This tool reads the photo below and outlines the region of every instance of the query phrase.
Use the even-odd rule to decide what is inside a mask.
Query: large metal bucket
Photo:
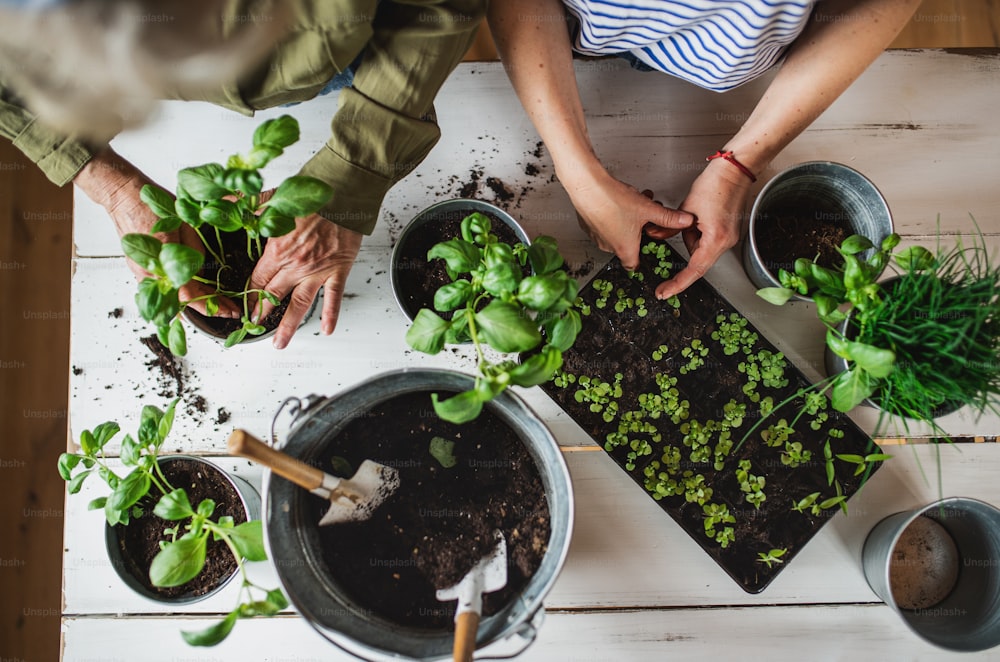
[[[404,627],[360,606],[338,586],[337,580],[327,572],[319,554],[317,524],[305,502],[310,493],[265,470],[263,481],[265,542],[285,593],[305,619],[330,642],[360,658],[370,660],[436,660],[450,657],[454,640],[451,633]],[[533,641],[544,614],[543,600],[555,582],[568,551],[573,521],[574,505],[569,472],[555,439],[537,416],[514,394],[506,390],[485,406],[515,431],[534,461],[543,483],[549,510],[551,533],[541,565],[520,594],[498,612],[481,620],[476,649],[488,646],[504,657],[519,653]],[[469,390],[474,378],[457,372],[436,369],[405,369],[381,374],[329,398],[310,397],[300,405],[284,442],[277,445],[285,452],[307,462],[313,461],[349,421],[377,404],[403,394],[431,390]]]

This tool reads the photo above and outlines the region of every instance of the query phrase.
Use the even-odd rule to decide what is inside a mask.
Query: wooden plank
[[[925,445],[890,449],[894,456],[851,501],[848,515],[838,512],[765,591],[754,596],[746,593],[624,473],[602,452],[566,452],[575,495],[576,519],[567,562],[545,603],[549,609],[635,608],[740,605],[861,603],[878,601],[865,582],[858,560],[867,531],[885,516],[924,505],[938,498],[936,447]],[[227,612],[235,602],[234,585],[206,601],[181,608],[164,608],[132,594],[117,579],[104,554],[102,513],[85,510],[90,499],[101,494],[95,481],[77,495],[67,498],[64,564],[65,615],[195,613]],[[973,495],[989,502],[1000,503],[1000,485],[992,478],[1000,468],[1000,449],[991,444],[968,444],[959,448],[941,448],[942,495]],[[259,470],[242,459],[212,458],[259,486]],[[278,585],[269,563],[253,564],[254,581],[269,587]]]
[[[801,660],[904,659],[913,661],[1000,660],[994,651],[977,654],[947,653],[920,639],[885,605],[846,605],[836,606],[656,610],[577,613],[547,612],[535,642],[517,658],[520,662],[647,662],[652,659],[704,660],[735,659],[797,662]],[[213,649],[185,651],[176,630],[206,628],[212,621],[205,619],[176,620],[160,618],[128,619],[103,617],[99,618],[65,618],[62,624],[66,646],[63,662],[87,662],[93,660],[139,660],[146,662],[175,662],[180,659],[217,660],[260,660],[264,662],[348,662],[356,659],[329,643],[299,618],[283,617],[238,623],[230,638]],[[514,644],[501,642],[482,654],[509,650]]]

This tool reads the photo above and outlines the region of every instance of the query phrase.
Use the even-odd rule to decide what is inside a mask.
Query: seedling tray
[[[630,275],[615,258],[580,289],[585,308],[577,343],[564,354],[563,372],[542,387],[670,517],[674,519],[747,593],[760,593],[832,516],[836,515],[878,466],[875,462],[859,465],[836,455],[863,456],[878,452],[871,439],[847,417],[832,409],[825,395],[814,399],[815,411],[794,420],[806,401],[798,392],[812,384],[764,336],[703,278],[670,302],[656,300],[653,287],[686,264],[667,244],[649,243],[643,247],[640,267]],[[793,399],[766,418],[761,403],[774,405]],[[789,432],[777,424],[783,419],[795,431]]]

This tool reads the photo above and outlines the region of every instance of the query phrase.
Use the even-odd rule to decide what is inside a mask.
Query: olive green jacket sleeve
[[[386,191],[421,162],[441,136],[434,117],[433,101],[441,86],[469,48],[485,10],[485,0],[455,0],[443,1],[413,0],[409,2],[381,2],[375,11],[371,34],[351,88],[340,90],[338,110],[331,123],[331,139],[302,169],[301,173],[316,177],[330,184],[336,193],[321,214],[338,224],[366,234],[373,230]]]
[[[68,137],[46,126],[32,114],[17,103],[10,90],[0,85],[0,136],[12,141],[13,145],[38,166],[51,181],[61,186],[72,180],[94,153],[95,148]]]

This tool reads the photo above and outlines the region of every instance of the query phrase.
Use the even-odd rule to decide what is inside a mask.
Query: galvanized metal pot
[[[865,578],[874,592],[901,617],[918,636],[942,648],[958,651],[980,651],[1000,645],[1000,510],[990,504],[970,498],[952,497],[931,503],[921,508],[892,515],[879,522],[868,535],[862,551],[862,562]],[[954,585],[943,599],[933,605],[904,609],[898,604],[890,579],[891,562],[895,550],[906,530],[920,518],[930,518],[934,526],[942,529],[940,545],[957,549],[957,575]],[[918,552],[931,551],[938,545],[923,540]],[[906,559],[898,559],[897,563],[915,563],[911,550]]]
[[[370,660],[437,660],[451,657],[453,638],[450,633],[401,626],[358,605],[325,569],[318,541],[317,525],[306,500],[313,498],[308,492],[266,470],[263,478],[265,543],[285,592],[302,616],[331,643],[360,658]],[[569,472],[555,439],[537,416],[514,394],[506,390],[486,405],[490,412],[515,431],[534,461],[545,490],[551,527],[548,549],[541,564],[522,592],[499,612],[481,620],[476,648],[502,649],[504,657],[516,654],[532,643],[544,615],[543,600],[555,582],[568,551],[573,521],[574,505]],[[432,391],[461,391],[472,387],[473,377],[456,372],[437,369],[405,369],[381,374],[328,398],[311,397],[303,404],[296,401],[298,412],[280,449],[306,462],[314,461],[351,419],[362,414],[377,404],[406,393]]]
[[[493,204],[479,200],[458,198],[439,202],[427,207],[414,217],[400,234],[392,251],[390,267],[390,280],[394,296],[398,306],[408,320],[412,321],[419,311],[411,308],[400,294],[400,284],[411,278],[415,270],[422,271],[427,269],[426,256],[409,256],[408,245],[413,238],[427,232],[436,222],[453,219],[461,220],[467,210],[478,211],[498,219],[513,230],[519,241],[526,245],[530,244],[527,234],[514,218],[505,211]]]
[[[201,595],[192,595],[169,597],[155,591],[151,591],[131,574],[124,559],[119,542],[122,525],[114,526],[105,524],[105,538],[107,553],[112,566],[124,584],[138,594],[150,600],[167,604],[189,604],[204,600],[219,592],[240,572],[235,568],[233,573],[212,590]],[[215,464],[201,457],[186,455],[168,455],[158,458],[161,467],[174,462],[188,462],[202,465],[206,471],[211,471],[223,476],[226,480],[239,495],[248,521],[260,518],[261,497],[252,485],[241,477],[231,475]]]
[[[789,255],[785,264],[768,266],[761,257],[760,246],[770,238],[759,234],[758,224],[774,212],[791,208],[809,210],[815,220],[827,219],[841,221],[848,225],[848,234],[864,235],[877,245],[893,231],[893,223],[887,203],[873,183],[859,172],[845,165],[828,161],[813,161],[794,165],[780,172],[763,187],[757,196],[751,210],[748,233],[742,247],[742,264],[747,275],[756,288],[779,287],[778,267],[793,272],[796,257],[812,258],[812,255]],[[796,294],[792,299],[811,300],[807,297]]]

